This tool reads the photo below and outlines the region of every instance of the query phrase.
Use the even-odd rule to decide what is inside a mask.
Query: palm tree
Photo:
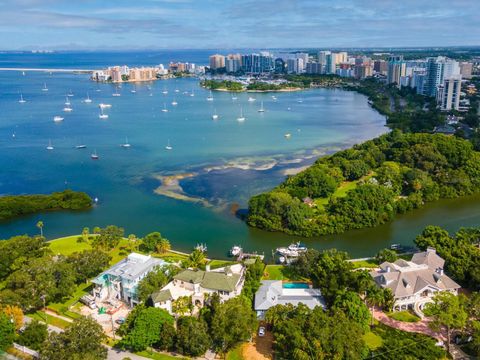
[[[138,239],[136,235],[134,234],[130,234],[128,237],[129,242],[130,246],[130,251],[133,251],[136,247],[136,243]]]
[[[43,229],[44,225],[43,221],[38,221],[36,225],[36,227],[40,229],[40,234],[42,238],[43,236]]]
[[[88,227],[84,227],[82,231],[82,235],[84,243],[85,242],[87,242],[89,237],[89,229]]]
[[[167,252],[171,249],[171,245],[168,239],[162,238],[158,243],[156,247],[157,252],[161,254],[165,254]]]
[[[193,268],[195,269],[199,268],[203,264],[205,260],[205,256],[203,252],[199,250],[195,249],[189,256],[188,261],[188,266]]]

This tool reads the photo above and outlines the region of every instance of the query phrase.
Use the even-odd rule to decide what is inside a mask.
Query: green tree
[[[205,354],[212,343],[208,334],[208,329],[206,323],[201,319],[197,319],[193,317],[180,317],[177,322],[177,328],[176,347],[178,351],[185,355],[196,357]]]
[[[360,298],[359,295],[351,291],[341,291],[336,297],[333,306],[334,311],[338,309],[344,312],[347,317],[364,328],[364,329],[368,329],[369,324],[371,316],[367,307]]]
[[[123,338],[121,342],[121,345],[135,351],[142,351],[158,343],[160,339],[160,333],[165,323],[173,325],[174,321],[173,317],[166,311],[162,309],[151,307],[143,308],[135,314],[135,318],[133,322],[133,326]]]
[[[251,304],[245,297],[237,297],[228,300],[218,306],[212,320],[211,333],[215,348],[223,353],[225,353],[238,343],[249,339],[256,328],[257,324],[255,314],[251,308]]]
[[[156,250],[157,246],[161,241],[163,239],[160,233],[158,232],[153,232],[148,234],[143,238],[143,239],[141,247],[143,251],[150,252],[152,252]]]
[[[44,225],[43,221],[39,221],[36,223],[36,227],[40,230],[40,235],[43,239],[43,229]]]
[[[102,344],[106,337],[99,323],[89,317],[81,317],[74,320],[74,322],[66,328],[64,332],[58,333],[53,332],[49,334],[48,338],[40,350],[41,359],[58,360],[107,359],[107,350]]]
[[[100,228],[97,236],[93,238],[92,245],[94,248],[101,249],[108,251],[116,247],[124,235],[124,229],[120,227],[114,225],[110,225],[104,228]]]
[[[109,264],[111,257],[106,253],[100,250],[85,250],[81,252],[76,252],[72,254],[67,257],[67,262],[71,264],[73,268],[76,275],[76,282],[79,283],[84,282],[93,277],[97,275],[106,268]]]
[[[189,256],[187,260],[184,261],[183,266],[185,267],[189,267],[195,269],[196,269],[200,268],[204,266],[206,260],[205,258],[205,254],[201,251],[197,249],[195,249]]]
[[[17,341],[18,343],[34,350],[40,350],[48,336],[48,328],[46,324],[41,323],[37,320],[33,320],[27,324],[24,329],[20,334]]]
[[[84,227],[82,231],[82,238],[84,242],[88,242],[90,233],[90,231],[88,227]]]
[[[462,295],[457,296],[449,292],[437,292],[433,298],[433,303],[428,303],[425,307],[424,314],[432,318],[430,325],[433,330],[438,331],[445,330],[447,337],[447,348],[449,352],[452,332],[455,330],[461,330],[466,326],[467,322],[468,314],[466,310],[466,302],[464,296]]]
[[[193,305],[191,296],[181,296],[172,302],[172,312],[178,315],[184,315],[191,314],[191,313],[193,309]]]
[[[139,282],[137,291],[139,299],[143,301],[147,300],[151,294],[159,290],[165,286],[179,270],[177,267],[171,266],[159,266],[150,272]]]
[[[156,247],[156,251],[160,254],[164,254],[168,252],[171,248],[170,242],[167,239],[163,238],[157,243]]]
[[[397,254],[394,250],[388,249],[382,249],[376,254],[375,259],[378,263],[389,262],[393,263],[394,262],[398,259],[398,255]]]
[[[15,338],[15,325],[13,319],[11,319],[4,313],[0,311],[0,350],[5,350],[11,346]]]

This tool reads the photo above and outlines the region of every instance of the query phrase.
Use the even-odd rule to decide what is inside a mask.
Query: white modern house
[[[210,270],[208,264],[206,271],[189,269],[184,270],[174,276],[172,281],[159,291],[152,294],[151,297],[152,302],[155,307],[162,308],[172,314],[172,302],[176,300],[180,297],[187,296],[192,298],[192,304],[202,308],[205,301],[210,294],[216,293],[219,295],[222,302],[239,295],[242,290],[245,278],[245,267],[241,263],[226,267],[213,270]]]
[[[324,310],[326,307],[325,302],[321,293],[320,289],[315,289],[305,283],[285,283],[280,280],[263,280],[261,286],[255,294],[254,309],[256,312],[258,319],[264,319],[265,314],[268,309],[276,305],[282,305],[291,304],[295,306],[299,305],[301,303],[312,309],[318,306],[322,307]]]
[[[444,265],[445,261],[439,256],[433,248],[428,248],[425,252],[415,253],[410,261],[399,259],[392,263],[386,262],[382,263],[379,268],[370,273],[377,285],[383,288],[389,288],[392,292],[395,300],[393,310],[398,311],[409,309],[413,309],[417,314],[422,315],[421,311],[426,303],[430,302],[435,293],[441,291],[450,291],[456,295],[460,285],[444,274]]]
[[[164,260],[136,253],[132,253],[120,261],[107,270],[103,272],[92,281],[95,285],[92,294],[96,301],[119,300],[123,301],[131,307],[139,303],[137,293],[138,283],[150,272],[156,268],[167,264]]]

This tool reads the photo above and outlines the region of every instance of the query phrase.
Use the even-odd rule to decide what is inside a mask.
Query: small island
[[[0,220],[5,220],[20,216],[47,211],[70,210],[85,210],[91,208],[93,202],[89,195],[83,192],[72,191],[68,189],[61,192],[55,192],[51,194],[16,195],[12,195],[0,197]]]
[[[274,82],[270,81],[256,81],[246,84],[238,81],[226,80],[203,80],[200,85],[207,89],[218,91],[241,92],[287,92],[303,90],[308,87],[301,82],[283,81],[278,81]]]

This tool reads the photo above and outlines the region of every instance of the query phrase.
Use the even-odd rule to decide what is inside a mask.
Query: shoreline
[[[222,92],[243,93],[243,92],[252,93],[259,93],[280,92],[295,92],[308,90],[310,88],[297,88],[299,87],[293,88],[276,89],[266,90],[250,90],[246,89],[238,90],[231,90],[224,88],[211,89],[207,87],[203,86],[200,86],[203,88],[207,90]]]

